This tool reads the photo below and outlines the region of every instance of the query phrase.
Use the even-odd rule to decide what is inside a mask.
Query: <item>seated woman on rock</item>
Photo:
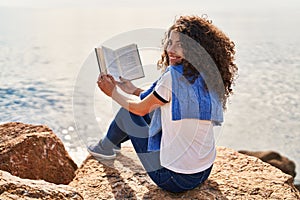
[[[157,81],[146,91],[136,87],[129,81],[122,79],[122,82],[116,82],[111,75],[100,74],[97,82],[100,89],[108,96],[122,106],[110,126],[106,136],[96,144],[88,147],[89,152],[97,158],[112,159],[116,156],[115,150],[121,143],[130,139],[135,150],[143,166],[151,178],[159,187],[172,192],[181,192],[195,188],[207,179],[211,171],[216,155],[213,127],[223,122],[223,111],[226,107],[227,98],[232,94],[232,87],[237,70],[237,66],[233,63],[235,51],[233,42],[221,31],[208,20],[197,16],[180,16],[167,32],[164,41],[164,50],[158,64],[164,71]],[[141,100],[133,100],[122,95],[115,87],[117,86],[128,94],[139,96]]]

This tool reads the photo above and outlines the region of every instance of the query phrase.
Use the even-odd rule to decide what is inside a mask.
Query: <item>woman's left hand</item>
[[[97,82],[98,86],[107,96],[112,97],[113,93],[116,88],[116,82],[112,76],[108,74],[101,74],[98,76],[98,80]]]

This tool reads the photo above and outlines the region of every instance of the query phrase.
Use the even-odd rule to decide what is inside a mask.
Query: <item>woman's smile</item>
[[[182,61],[182,57],[180,56],[175,55],[177,54],[172,53],[168,53],[169,60],[169,64],[172,65],[180,64]]]

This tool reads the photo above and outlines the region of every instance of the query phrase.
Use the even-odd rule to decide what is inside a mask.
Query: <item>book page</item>
[[[121,76],[119,66],[119,61],[115,53],[112,49],[102,46],[102,48],[105,60],[107,71],[107,73],[111,75],[117,80],[119,79],[119,76]]]
[[[101,47],[97,47],[99,48],[95,48],[96,57],[100,73],[105,73],[106,75],[107,71],[105,60],[103,53],[103,51]]]
[[[138,49],[136,44],[133,44],[120,48],[115,51],[119,60],[121,73],[121,76],[126,79],[131,80],[132,80],[144,77],[145,76],[139,54]]]

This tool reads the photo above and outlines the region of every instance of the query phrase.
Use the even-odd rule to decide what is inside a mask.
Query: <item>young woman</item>
[[[197,16],[180,16],[167,32],[164,41],[164,51],[157,65],[165,71],[158,80],[146,91],[136,87],[129,81],[121,79],[123,82],[116,82],[111,75],[100,74],[98,80],[98,86],[105,94],[122,106],[120,110],[111,124],[105,137],[96,144],[88,147],[89,152],[97,158],[113,159],[116,155],[117,148],[123,142],[130,139],[140,160],[151,179],[160,187],[171,192],[181,192],[195,188],[205,181],[210,173],[216,156],[216,152],[213,134],[213,126],[223,123],[223,111],[226,107],[227,98],[232,94],[232,86],[238,69],[234,63],[234,43],[221,31],[208,20]],[[116,86],[129,94],[139,96],[141,100],[133,100],[119,93]]]

